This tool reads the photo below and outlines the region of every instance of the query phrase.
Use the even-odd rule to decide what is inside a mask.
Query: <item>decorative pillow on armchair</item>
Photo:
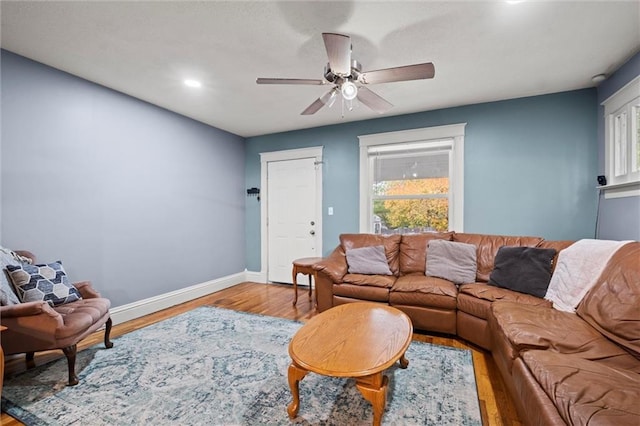
[[[0,246],[0,306],[6,306],[20,303],[20,302],[11,286],[6,268],[7,266],[12,265],[31,264],[31,260],[17,254],[13,251]]]
[[[6,267],[19,299],[23,302],[40,301],[46,301],[52,306],[56,306],[80,300],[81,296],[77,289],[69,282],[61,262],[57,261],[49,264],[42,264],[32,265],[24,264],[19,266],[9,265]]]
[[[472,283],[476,281],[477,259],[477,250],[475,245],[471,244],[441,240],[433,240],[429,242],[426,259],[425,275],[446,279],[458,285],[465,283]]]
[[[499,248],[495,258],[494,268],[490,275],[489,284],[523,293],[530,294],[542,298],[545,296],[551,279],[552,271],[552,263],[557,251],[551,248],[547,249],[528,247],[517,247],[503,246]]]
[[[348,267],[348,273],[353,274],[380,275],[392,275],[385,253],[385,250],[383,245],[371,246],[345,250]]]

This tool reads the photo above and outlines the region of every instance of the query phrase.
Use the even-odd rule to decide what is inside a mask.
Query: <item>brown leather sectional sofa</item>
[[[571,241],[547,241],[542,238],[455,233],[445,233],[400,235],[344,234],[340,236],[340,245],[326,258],[316,265],[318,310],[323,311],[340,304],[365,300],[388,304],[404,311],[409,315],[416,329],[456,335],[491,352],[517,407],[521,419],[526,425],[587,424],[640,425],[640,242],[627,243],[611,258],[597,283],[582,300],[575,314],[558,311],[547,300],[487,284],[500,246],[518,246],[563,249],[571,245]],[[477,261],[476,282],[458,286],[446,280],[425,275],[426,256],[429,240],[442,239],[476,245]],[[345,253],[348,249],[383,245],[392,276],[349,274]]]

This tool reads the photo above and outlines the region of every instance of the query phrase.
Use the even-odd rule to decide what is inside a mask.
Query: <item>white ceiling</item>
[[[286,2],[264,1],[164,1],[160,2],[68,1],[1,1],[1,46],[5,49],[244,137],[379,117],[363,105],[341,117],[340,103],[308,117],[299,113],[327,90],[327,86],[256,85],[256,77],[321,78],[327,60],[321,32],[336,32],[352,36],[353,57],[361,63],[364,71],[433,61],[436,71],[435,79],[379,84],[368,87],[395,105],[386,116],[591,87],[593,75],[612,72],[640,49],[640,1],[582,1],[578,2],[529,0],[514,5],[503,1],[396,1]],[[195,90],[182,85],[185,78],[201,80],[204,87]]]

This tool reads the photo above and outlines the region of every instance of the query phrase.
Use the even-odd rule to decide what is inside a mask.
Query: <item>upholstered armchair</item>
[[[72,283],[83,298],[69,303],[53,307],[45,301],[35,301],[15,304],[7,306],[0,306],[0,321],[7,329],[0,333],[0,341],[5,355],[26,353],[26,360],[29,365],[33,364],[35,352],[50,350],[61,349],[67,358],[68,364],[68,384],[72,386],[79,382],[75,372],[75,362],[78,343],[86,337],[101,327],[105,325],[104,343],[106,348],[111,348],[110,334],[112,323],[109,312],[110,300],[101,297],[88,281]],[[35,264],[35,256],[29,252],[16,250],[17,254],[30,258]]]

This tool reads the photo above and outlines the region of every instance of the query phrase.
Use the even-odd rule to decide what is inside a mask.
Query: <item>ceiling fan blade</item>
[[[328,83],[325,80],[313,79],[300,79],[278,78],[257,78],[256,83],[259,84],[281,84],[304,85],[323,85]]]
[[[327,105],[331,106],[335,101],[337,97],[338,93],[338,88],[334,88],[326,93],[315,101],[300,114],[303,115],[311,115],[315,113],[319,110],[324,106]]]
[[[365,87],[359,87],[357,96],[358,100],[374,111],[381,114],[386,112],[393,107],[393,105],[372,91]]]
[[[347,76],[351,74],[351,41],[349,36],[332,33],[323,33],[323,38],[329,62],[330,67],[334,74],[343,76]]]
[[[433,63],[424,63],[422,64],[418,64],[365,72],[361,73],[358,78],[358,81],[363,84],[371,84],[391,82],[434,78],[435,70]]]
[[[324,102],[322,102],[320,98],[316,100],[300,114],[303,115],[310,115],[314,114],[319,110],[325,105]]]

